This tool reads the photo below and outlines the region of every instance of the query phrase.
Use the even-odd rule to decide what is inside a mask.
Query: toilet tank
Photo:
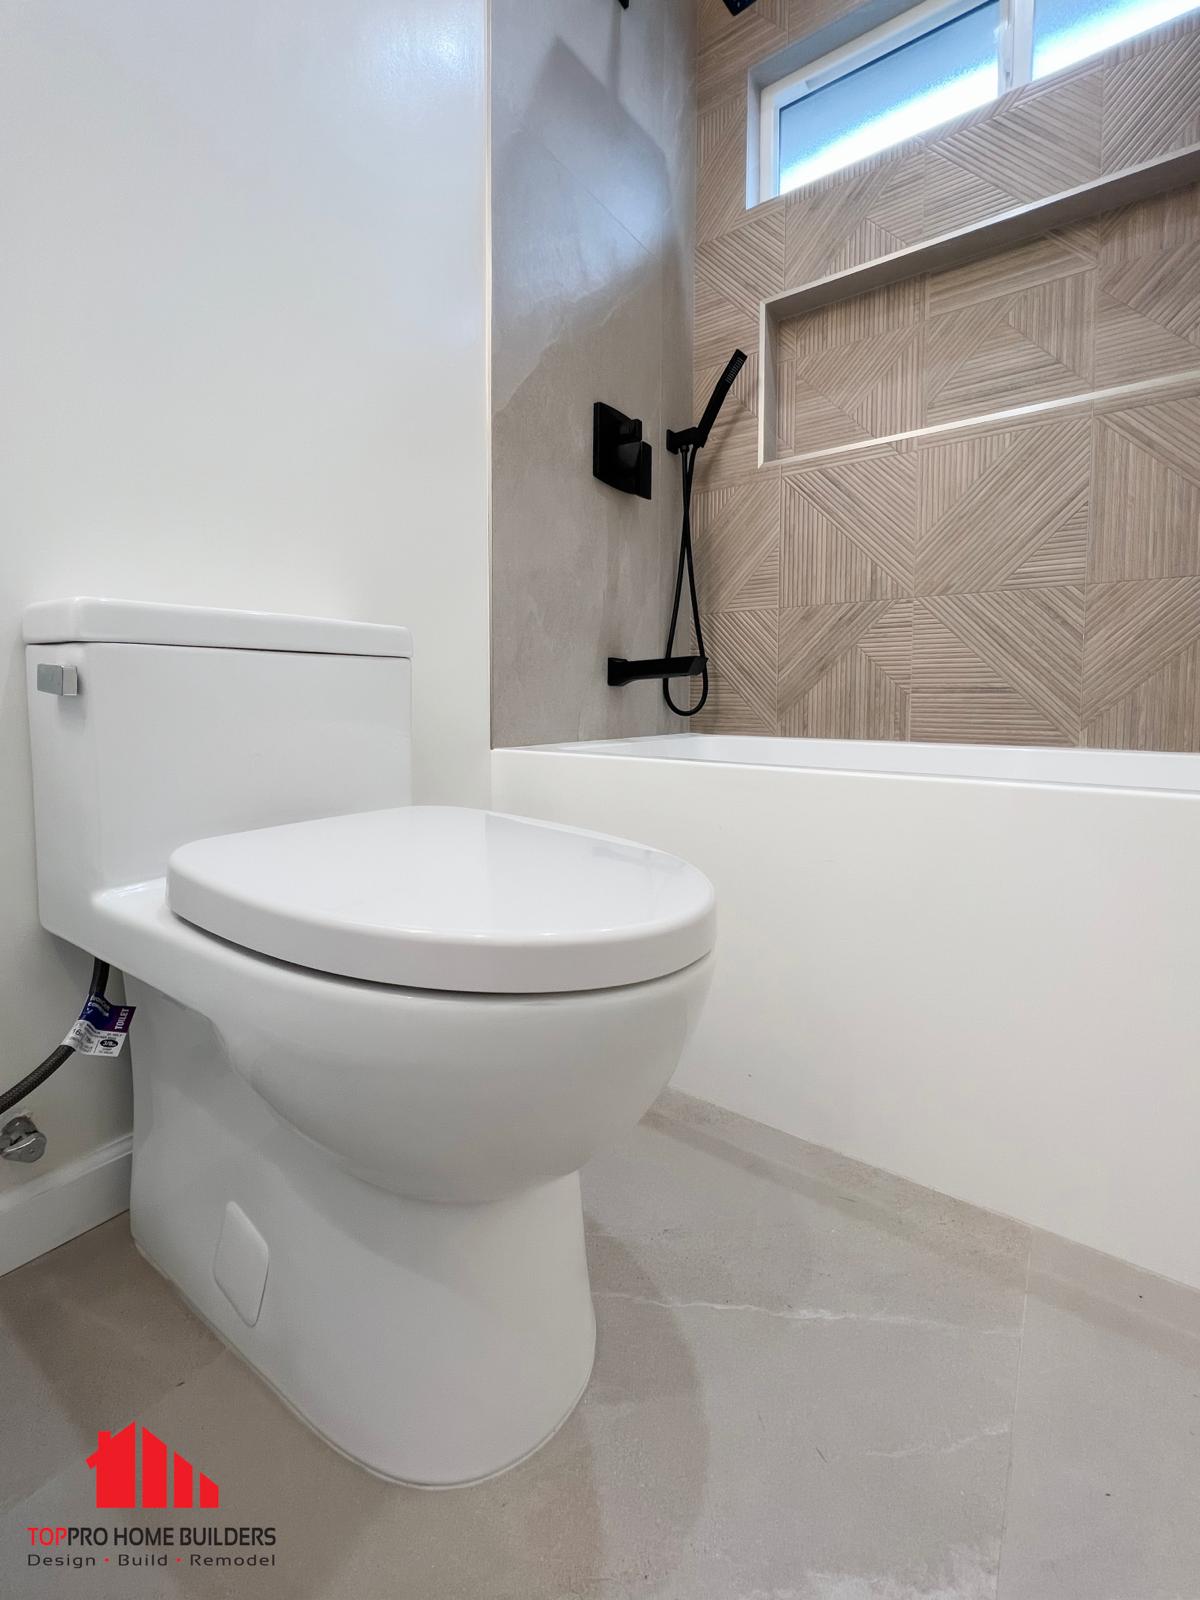
[[[188,840],[252,828],[410,803],[411,795],[411,637],[405,628],[283,615],[76,598],[33,605],[24,617],[40,914],[45,928],[86,945],[91,899],[98,891],[163,876],[171,851]]]

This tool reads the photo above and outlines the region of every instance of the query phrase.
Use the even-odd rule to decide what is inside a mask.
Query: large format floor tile
[[[292,1600],[575,1600],[997,1600],[1038,1600],[1197,1600],[1195,1519],[1196,1297],[1056,1241],[1037,1239],[1023,1348],[1030,1233],[1023,1228],[679,1095],[668,1095],[619,1148],[587,1169],[585,1193],[599,1336],[596,1372],[584,1401],[556,1438],[527,1464],[477,1489],[428,1494],[378,1482],[327,1449],[195,1322],[134,1252],[122,1218],[0,1282],[0,1401],[5,1447],[0,1456],[0,1591],[6,1596],[81,1594],[118,1599],[251,1595]],[[98,1427],[118,1428],[135,1416],[221,1482],[221,1523],[275,1526],[276,1566],[256,1571],[188,1566],[98,1568],[79,1575],[28,1569],[28,1525],[118,1521],[151,1527],[164,1513],[93,1512],[87,1455]],[[201,1513],[166,1513],[168,1522],[198,1521]]]
[[[1033,1245],[999,1600],[1193,1600],[1200,1592],[1200,1295],[1051,1236],[1038,1235]]]
[[[76,1239],[0,1281],[0,1506],[10,1506],[94,1448],[99,1429],[117,1427],[222,1355],[224,1347],[179,1301],[133,1248],[124,1216]],[[7,1587],[0,1561],[0,1595]]]

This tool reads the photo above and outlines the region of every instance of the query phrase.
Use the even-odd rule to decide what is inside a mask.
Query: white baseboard
[[[61,1167],[0,1194],[0,1277],[129,1208],[132,1137],[129,1133]]]

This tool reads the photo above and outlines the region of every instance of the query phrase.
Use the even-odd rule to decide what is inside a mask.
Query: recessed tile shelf
[[[931,274],[945,273],[1055,235],[1137,202],[1149,200],[1200,181],[1200,144],[1193,144],[1158,158],[993,216],[962,229],[947,233],[827,276],[761,302],[760,323],[759,465],[794,462],[955,430],[983,422],[1032,415],[1162,386],[1170,388],[1200,377],[1200,347],[1194,365],[1159,376],[1118,374],[1118,381],[1105,381],[1099,372],[1092,374],[1094,381],[1048,396],[1037,394],[1020,404],[968,406],[969,415],[947,415],[945,403],[915,426],[901,412],[897,428],[832,442],[828,439],[803,453],[781,446],[779,388],[781,332],[797,318],[906,283],[919,295],[922,291],[920,280]]]

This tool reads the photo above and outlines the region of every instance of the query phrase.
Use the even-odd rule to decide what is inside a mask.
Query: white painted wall
[[[40,932],[36,910],[19,614],[30,600],[86,592],[406,622],[415,634],[416,764],[420,797],[481,802],[488,787],[487,406],[485,371],[486,0],[41,0],[0,10],[0,306],[0,1016],[0,1082],[13,1082],[60,1039],[79,1002],[87,962]],[[38,1167],[0,1166],[0,1199],[119,1135],[130,1121],[125,1067],[74,1061],[30,1101],[53,1142]]]
[[[708,1007],[675,1081],[679,1087],[821,1145],[1200,1287],[1200,981],[1200,794],[711,764],[703,761],[502,750],[493,753],[493,802],[496,808],[604,830],[674,851],[709,873],[718,895],[718,960]]]

